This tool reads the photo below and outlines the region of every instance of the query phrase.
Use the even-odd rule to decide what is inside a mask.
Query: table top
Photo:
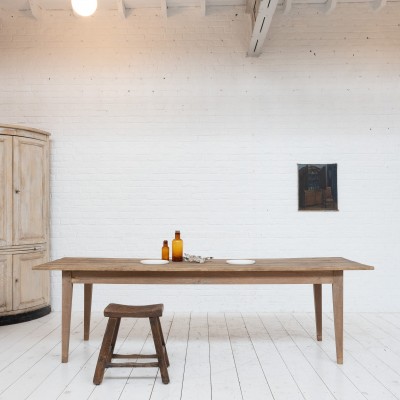
[[[129,271],[136,272],[193,272],[197,271],[210,272],[239,272],[243,271],[252,272],[276,272],[327,271],[362,270],[373,270],[374,267],[355,262],[341,257],[305,258],[253,259],[257,262],[250,265],[235,265],[227,264],[225,260],[219,260],[215,259],[202,264],[185,262],[172,262],[162,265],[144,265],[139,262],[143,259],[123,258],[73,258],[67,257],[34,267],[35,270],[85,271],[118,271],[125,272]]]

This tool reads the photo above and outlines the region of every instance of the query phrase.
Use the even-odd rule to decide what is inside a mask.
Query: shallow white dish
[[[236,260],[226,260],[226,263],[236,265],[247,265],[254,264],[255,262],[255,260],[243,259],[238,259]]]
[[[141,260],[140,263],[147,265],[160,265],[167,264],[170,262],[167,260],[153,259],[149,259],[147,260]]]

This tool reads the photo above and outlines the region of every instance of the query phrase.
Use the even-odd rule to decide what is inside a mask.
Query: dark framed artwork
[[[337,174],[337,164],[298,164],[298,209],[301,211],[338,211],[338,197]]]

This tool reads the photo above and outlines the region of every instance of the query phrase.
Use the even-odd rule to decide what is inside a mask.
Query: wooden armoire
[[[0,124],[0,325],[25,321],[42,316],[50,312],[50,277],[48,271],[32,271],[33,266],[47,262],[49,255],[49,133],[44,131],[20,126]]]

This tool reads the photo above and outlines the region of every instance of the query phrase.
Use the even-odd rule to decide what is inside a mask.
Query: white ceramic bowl
[[[234,260],[226,260],[226,263],[236,265],[250,265],[255,263],[255,260],[243,259],[238,259]]]
[[[146,260],[141,260],[140,263],[147,265],[159,265],[168,264],[169,262],[168,260],[152,259],[148,259]]]

